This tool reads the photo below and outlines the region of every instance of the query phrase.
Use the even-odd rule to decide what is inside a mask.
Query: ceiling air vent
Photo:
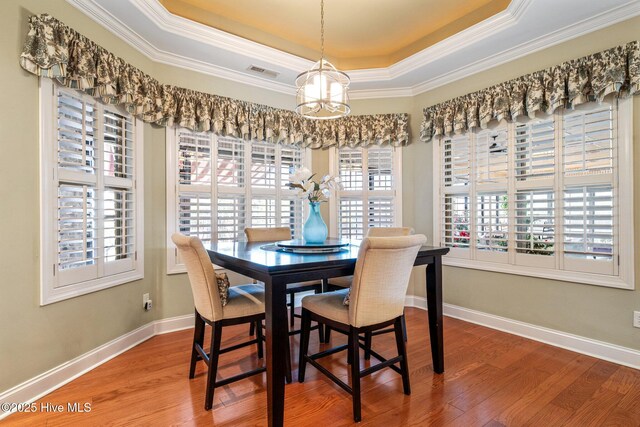
[[[272,70],[269,70],[258,66],[252,65],[247,68],[248,72],[249,71],[256,74],[259,74],[266,77],[272,78],[276,78],[279,74],[279,73]]]

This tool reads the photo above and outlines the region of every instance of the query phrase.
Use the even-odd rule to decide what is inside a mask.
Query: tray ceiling
[[[325,0],[325,56],[339,68],[350,69],[383,68],[389,66],[505,10],[510,0],[386,0],[373,2],[369,0]],[[159,0],[170,13],[303,58],[315,61],[320,57],[320,1],[304,0],[233,0]]]

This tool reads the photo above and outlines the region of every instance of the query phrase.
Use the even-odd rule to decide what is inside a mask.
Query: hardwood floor
[[[400,376],[387,368],[362,380],[362,426],[601,426],[640,426],[640,371],[451,318],[445,318],[445,374],[436,376],[432,371],[425,311],[408,308],[407,315],[409,364],[411,375],[412,396],[403,395]],[[154,337],[39,400],[36,404],[64,405],[64,413],[43,412],[15,414],[4,420],[7,425],[27,426],[100,425],[181,425],[266,426],[266,396],[263,374],[215,390],[213,411],[204,412],[205,372],[201,362],[194,380],[187,379],[188,374],[192,329]],[[295,382],[286,386],[285,423],[290,426],[345,426],[353,424],[350,397],[309,365],[304,385]],[[254,346],[220,356],[220,375],[224,377],[258,366]],[[247,326],[224,328],[223,345],[236,344],[247,337]],[[374,348],[385,356],[393,354],[394,343],[392,333],[374,338]],[[346,353],[340,353],[326,359],[326,365],[347,379]],[[91,412],[71,413],[66,411],[67,403],[91,404]],[[295,354],[293,364],[296,369],[298,336],[291,338]],[[318,348],[317,333],[313,332],[310,349]],[[333,333],[333,344],[346,342],[343,337]]]

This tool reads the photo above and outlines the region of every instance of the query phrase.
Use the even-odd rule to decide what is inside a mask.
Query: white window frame
[[[368,198],[375,195],[393,197],[393,227],[402,227],[402,151],[401,147],[390,147],[393,152],[393,173],[392,177],[393,183],[393,190],[368,190],[365,186],[367,171],[368,156],[362,155],[363,169],[363,186],[362,190],[347,190],[335,191],[329,201],[330,217],[330,235],[338,237],[340,214],[339,216],[340,197],[347,197],[353,199],[361,199],[363,202],[363,215],[365,212]],[[338,147],[332,147],[329,152],[329,157],[330,173],[334,176],[339,177],[339,162]],[[367,225],[363,218],[364,234],[366,235]],[[366,151],[369,147],[359,148]],[[371,148],[381,148],[375,145]]]
[[[184,128],[175,126],[166,128],[166,209],[167,215],[166,232],[166,246],[167,274],[178,274],[187,272],[185,265],[179,262],[177,250],[171,239],[171,235],[179,230],[178,223],[178,200],[179,188],[178,153],[179,133],[183,131],[192,132]],[[245,172],[244,189],[218,187],[215,173],[218,153],[217,146],[218,136],[212,133],[208,133],[211,143],[211,160],[212,164],[211,191],[203,194],[210,194],[212,202],[212,216],[215,216],[217,195],[243,195],[245,199],[245,209],[250,212],[252,195],[272,197],[275,199],[276,219],[278,223],[281,219],[281,199],[295,196],[296,191],[282,188],[280,177],[280,145],[273,145],[276,149],[276,189],[252,188],[250,176],[251,154],[251,144],[255,141],[242,141],[246,146],[243,154],[244,158]],[[302,165],[310,169],[312,154],[310,148],[301,148]],[[301,200],[303,211],[301,221],[302,225],[308,213],[308,204]],[[245,218],[245,227],[251,227],[251,215],[247,214]],[[215,233],[214,219],[212,219],[212,233]],[[214,265],[217,270],[222,269]]]
[[[129,114],[114,106],[106,106],[87,94],[63,87],[47,78],[39,78],[40,118],[40,202],[41,206],[40,229],[40,252],[41,264],[40,281],[41,285],[40,306],[45,305],[116,286],[144,278],[144,215],[143,148],[144,138],[142,121],[134,118],[134,168],[133,185],[135,214],[135,253],[133,262],[122,263],[117,260],[114,265],[105,265],[102,261],[98,261],[97,278],[85,280],[79,274],[77,279],[61,284],[59,280],[61,275],[58,269],[57,217],[58,175],[57,142],[57,91],[61,90],[98,105],[101,112],[104,108],[125,116]],[[101,156],[103,149],[99,147],[96,163],[101,165],[98,171],[102,170],[103,160]],[[105,177],[97,176],[97,191],[101,192]],[[115,182],[122,178],[109,178]]]
[[[451,248],[449,255],[443,258],[443,265],[504,273],[624,289],[635,289],[634,248],[633,179],[634,175],[633,162],[633,100],[629,98],[617,100],[617,108],[613,110],[617,117],[617,136],[614,128],[613,186],[614,198],[614,233],[617,239],[617,247],[614,251],[615,270],[613,275],[602,274],[580,271],[559,270],[557,264],[550,268],[532,265],[515,265],[515,259],[516,251],[509,251],[509,262],[492,262],[488,260],[480,260],[473,256],[476,251],[474,247],[464,250],[457,248]],[[443,142],[446,138],[433,141],[433,175],[434,189],[433,194],[434,242],[435,246],[442,246],[442,200],[444,188],[441,181],[441,159]],[[556,196],[556,243],[562,238],[562,228],[558,220],[562,218],[561,209],[562,201]],[[562,160],[558,144],[562,144],[562,138],[556,126],[556,175],[561,174],[559,166]],[[472,167],[470,171],[470,184],[464,193],[475,196],[475,167],[472,160]],[[515,192],[515,176],[509,176],[509,192]],[[556,195],[561,193],[561,179],[555,182]],[[514,131],[516,124],[508,124],[509,133]],[[510,165],[513,161],[513,150],[509,149]],[[561,119],[561,112],[556,112],[556,121]],[[510,216],[510,229],[513,230],[513,218]],[[510,234],[511,244],[515,237]],[[589,184],[588,177],[585,185]]]

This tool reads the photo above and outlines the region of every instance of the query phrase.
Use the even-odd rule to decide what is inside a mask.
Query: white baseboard
[[[154,329],[155,335],[158,335],[177,331],[192,328],[194,327],[194,315],[192,314],[158,320],[154,322]]]
[[[640,351],[588,338],[498,316],[445,303],[443,307],[443,315],[477,324],[541,342],[633,368],[640,369]],[[405,305],[426,310],[427,306],[426,298],[417,296],[407,296]]]
[[[1,393],[0,394],[0,403],[30,403],[38,399],[124,352],[158,334],[162,334],[193,327],[193,314],[151,322],[138,328],[54,368]],[[0,420],[10,415],[13,412],[0,412]]]

